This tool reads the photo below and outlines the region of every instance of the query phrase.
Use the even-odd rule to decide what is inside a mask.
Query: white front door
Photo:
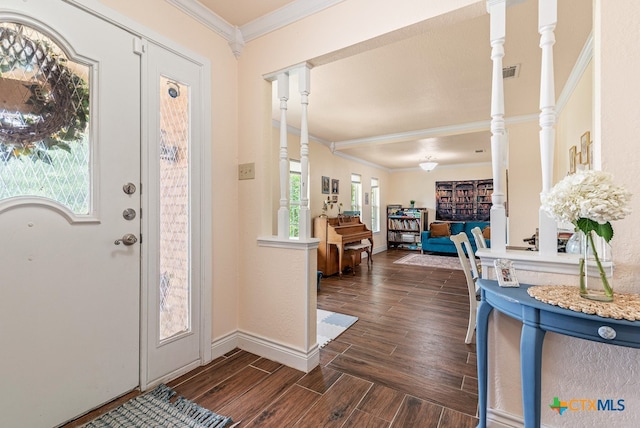
[[[0,133],[0,376],[0,427],[52,427],[139,386],[140,244],[114,244],[127,233],[140,238],[140,57],[133,52],[133,35],[61,1],[41,0],[3,0],[0,10],[0,22],[9,22],[0,37],[5,47],[0,53],[10,62],[3,62],[0,77],[0,117],[5,133]],[[89,123],[85,137],[77,127]],[[45,130],[49,136],[32,137]],[[136,217],[125,219],[127,209]]]
[[[201,349],[210,345],[202,334],[201,320],[206,319],[206,308],[201,312],[201,294],[205,281],[203,273],[208,267],[202,265],[204,243],[208,242],[203,231],[202,207],[203,203],[203,171],[200,167],[207,142],[203,130],[203,100],[206,95],[202,82],[203,67],[189,59],[149,41],[146,47],[143,70],[145,85],[143,91],[143,111],[147,113],[148,142],[143,149],[143,171],[145,186],[143,197],[143,267],[143,283],[147,285],[143,291],[145,305],[142,330],[144,358],[141,369],[141,385],[145,388],[174,377],[198,366],[208,359]]]

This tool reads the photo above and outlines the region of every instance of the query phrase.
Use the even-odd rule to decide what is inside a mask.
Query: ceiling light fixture
[[[426,171],[431,171],[439,164],[436,162],[423,162],[419,164],[420,168]]]

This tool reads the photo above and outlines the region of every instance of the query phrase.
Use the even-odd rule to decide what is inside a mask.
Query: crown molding
[[[218,34],[226,40],[236,58],[240,56],[245,43],[241,30],[231,24],[196,0],[165,0],[182,11]]]
[[[400,142],[423,138],[480,131],[490,129],[490,120],[485,121],[474,122],[419,130],[388,134],[335,142],[336,149],[343,149],[364,144],[379,143],[383,142],[385,143]]]
[[[297,21],[305,18],[341,2],[345,0],[296,0],[268,14],[258,18],[240,27],[234,26],[196,0],[165,0],[221,36],[228,42],[236,58],[240,56],[245,43]]]
[[[225,39],[230,42],[235,40],[235,27],[196,0],[165,0],[217,33]]]
[[[360,145],[380,143],[391,144],[397,142],[403,142],[417,139],[475,132],[490,130],[491,124],[490,120],[485,121],[471,122],[453,125],[425,129],[398,133],[374,136],[337,142],[334,143],[336,150],[344,149]],[[505,124],[525,123],[539,120],[539,114],[526,115],[516,116],[505,119]]]
[[[375,163],[367,161],[357,157],[341,152],[337,151],[332,151],[333,155],[364,165],[371,167],[391,173],[394,170]]]
[[[241,26],[240,28],[244,38],[247,42],[257,38],[297,21],[305,18],[344,1],[345,0],[296,0],[270,13]]]
[[[472,163],[450,164],[438,164],[435,169],[458,169],[462,168],[483,167],[490,166],[493,164],[490,162],[478,162],[476,163]],[[424,170],[419,167],[411,167],[407,168],[392,168],[387,170],[391,173],[407,172],[416,171],[427,173],[433,172],[433,170],[428,171]]]

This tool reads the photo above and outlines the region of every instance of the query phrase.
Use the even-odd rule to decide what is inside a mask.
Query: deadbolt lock
[[[127,220],[133,220],[136,216],[136,212],[135,210],[131,208],[128,208],[123,211],[123,218]]]
[[[130,182],[123,185],[123,190],[125,194],[130,195],[131,195],[136,192],[136,185]]]

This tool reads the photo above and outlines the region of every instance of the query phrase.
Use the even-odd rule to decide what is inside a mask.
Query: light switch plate
[[[238,179],[240,180],[253,179],[255,178],[255,164],[253,163],[246,163],[244,164],[240,164],[238,167]]]

